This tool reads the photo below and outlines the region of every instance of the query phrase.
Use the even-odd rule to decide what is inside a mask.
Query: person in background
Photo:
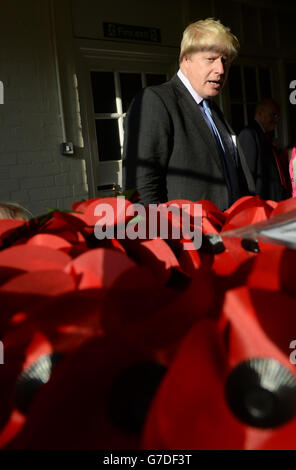
[[[291,185],[291,195],[292,197],[296,197],[296,140],[295,138],[294,142],[291,147],[288,151],[289,169],[289,173]]]
[[[8,203],[0,203],[0,219],[10,219],[29,220],[32,216],[32,214],[25,208],[20,205],[21,204],[15,203],[10,202]]]
[[[219,209],[224,210],[243,195],[254,193],[255,185],[244,156],[237,147],[236,137],[213,99],[218,96],[226,82],[229,69],[238,52],[239,43],[236,37],[218,20],[210,18],[191,23],[183,32],[179,62],[180,68],[177,74],[169,81],[161,85],[145,88],[133,101],[126,115],[123,156],[123,189],[137,189],[140,195],[140,201],[144,204],[164,202],[177,199],[185,199],[193,201],[209,200],[215,203]]]
[[[295,197],[296,195],[295,185],[296,179],[296,168],[294,169],[295,162],[296,146],[296,138],[294,137],[287,146],[285,146],[281,153],[280,157],[283,169],[284,169],[286,177],[289,194],[290,196]]]
[[[266,200],[281,201],[289,196],[288,184],[286,178],[285,172],[283,168],[279,157],[272,141],[271,134],[275,128],[280,116],[280,108],[277,102],[271,98],[264,98],[256,107],[254,119],[249,125],[240,132],[239,137],[239,141],[245,155],[248,164],[255,181],[257,195]]]

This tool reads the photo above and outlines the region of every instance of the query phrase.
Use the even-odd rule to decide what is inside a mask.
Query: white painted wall
[[[59,147],[62,139],[53,45],[48,0],[38,0],[14,1],[2,0],[0,19],[0,78],[4,86],[4,104],[0,104],[0,201],[15,201],[24,205],[35,215],[46,212],[46,207],[71,208],[72,201],[87,198],[88,194],[86,181],[84,160],[61,155]]]

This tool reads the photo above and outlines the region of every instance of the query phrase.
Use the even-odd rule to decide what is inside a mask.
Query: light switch
[[[61,144],[62,154],[67,156],[69,155],[73,155],[74,153],[74,147],[72,142],[64,142]]]

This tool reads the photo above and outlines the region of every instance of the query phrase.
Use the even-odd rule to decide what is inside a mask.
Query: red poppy
[[[23,411],[24,403],[26,408],[28,400],[35,401],[35,392],[29,391],[29,398],[25,389],[21,396],[16,395],[18,383],[22,374],[32,366],[36,360],[47,354],[61,354],[67,356],[90,338],[103,335],[101,323],[101,306],[104,290],[96,290],[74,291],[63,295],[60,288],[60,295],[55,298],[40,301],[21,310],[27,314],[19,319],[20,314],[14,316],[14,320],[3,337],[5,356],[4,364],[1,368],[0,380],[3,400],[1,404],[0,415],[0,425],[3,429],[0,435],[0,442],[5,446],[26,422],[27,411]],[[22,414],[22,419],[20,419],[20,410]]]
[[[274,208],[274,209],[271,214],[270,217],[273,217],[280,214],[291,212],[291,216],[293,215],[295,218],[296,208],[296,199],[294,198],[290,198],[279,202]]]
[[[148,387],[151,387],[151,371],[145,378],[145,372],[148,364],[156,366],[156,388],[161,377],[158,371],[158,364],[153,357],[153,353],[148,354],[140,349],[134,347],[131,343],[115,337],[107,337],[90,340],[61,360],[54,369],[48,383],[40,388],[28,411],[27,420],[19,434],[9,445],[8,449],[134,449],[138,447],[142,423],[145,418],[146,409],[149,404]],[[153,387],[149,394],[153,395]]]
[[[133,240],[126,239],[121,241],[121,242],[130,258],[134,259],[137,263],[150,269],[160,282],[167,283],[170,277],[173,269],[181,270],[179,262],[167,242],[160,238],[155,238],[150,240],[141,240],[137,239]]]
[[[0,322],[0,331],[4,333],[6,328],[19,318],[26,318],[27,312],[31,310],[45,304],[54,297],[76,289],[76,284],[75,279],[61,270],[44,270],[42,271],[33,271],[15,276],[0,286],[1,309]]]
[[[233,204],[224,214],[227,214],[224,226],[223,227],[222,232],[225,231],[230,230],[263,221],[269,218],[274,209],[273,205],[271,205],[269,201],[265,201],[261,199],[257,196],[247,196],[240,199]]]
[[[184,336],[194,324],[210,312],[214,307],[219,297],[214,290],[214,280],[209,272],[201,270],[196,272],[192,280],[177,277],[177,288],[170,288],[161,286],[149,276],[144,276],[144,267],[139,278],[140,269],[123,273],[106,293],[103,303],[102,324],[107,334],[125,335],[125,338],[129,338],[133,344],[138,344],[145,348],[157,350],[161,357],[168,359],[174,351]]]
[[[24,272],[54,269],[63,269],[71,259],[66,253],[44,246],[26,245],[18,245],[6,249],[0,252],[0,268],[17,269]]]
[[[270,298],[271,292],[250,290],[244,287],[227,292],[222,315],[218,323],[205,318],[196,324],[182,344],[164,380],[159,388],[149,413],[141,447],[148,449],[258,449],[266,448],[295,449],[295,441],[292,437],[296,427],[294,399],[296,383],[296,373],[289,360],[288,349],[290,342],[291,331],[295,331],[295,315],[296,299],[275,293]],[[283,304],[285,311],[285,318],[279,323]],[[235,381],[231,380],[234,373],[237,377]],[[270,408],[265,405],[270,400]],[[254,378],[260,381],[255,385]]]
[[[72,245],[69,241],[62,237],[53,234],[41,233],[33,236],[27,241],[27,245],[46,246],[53,249],[64,251],[65,253],[69,253],[72,249]]]
[[[224,383],[227,377],[227,352],[215,321],[207,319],[203,319],[194,327],[182,343],[176,356],[158,390],[148,415],[142,441],[142,448],[147,449],[241,449],[244,441],[244,429],[231,414],[224,399]]]
[[[103,248],[96,248],[85,253],[68,262],[64,269],[68,273],[75,277],[78,280],[78,289],[109,287],[121,273],[134,267],[135,263],[119,250]]]
[[[294,252],[281,246],[264,243],[242,243],[241,237],[224,237],[224,231],[263,220],[293,208],[293,202],[276,203],[245,196],[223,213],[210,201],[170,201],[162,208],[142,208],[122,198],[98,198],[73,204],[73,213],[55,211],[46,218],[46,223],[31,224],[30,229],[19,232],[23,225],[4,222],[0,237],[9,234],[12,247],[0,250],[0,294],[2,309],[0,324],[6,360],[0,367],[2,397],[0,411],[0,446],[13,449],[70,449],[133,448],[196,449],[229,449],[296,448],[291,436],[295,431],[294,406],[289,397],[294,390],[294,369],[289,360],[291,336],[295,330]],[[235,384],[249,388],[248,372],[259,365],[264,370],[271,365],[290,390],[281,413],[274,413],[261,422],[256,413],[262,412],[260,396],[251,393],[251,408],[243,409]],[[209,250],[211,243],[201,248],[183,249],[195,233],[201,236],[221,235],[218,249]],[[167,236],[159,237],[160,225],[151,240],[147,227],[156,213],[168,230]],[[127,235],[142,228],[147,228],[144,238],[129,239]],[[33,372],[39,374],[37,389],[25,387],[34,382]],[[45,384],[39,371],[50,367]],[[195,209],[197,204],[201,204],[202,225]],[[177,208],[175,212],[165,209],[173,203]],[[282,406],[280,385],[277,398]],[[172,236],[179,229],[180,237]]]

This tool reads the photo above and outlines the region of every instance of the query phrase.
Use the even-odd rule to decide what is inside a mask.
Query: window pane
[[[98,119],[95,121],[96,127],[97,139],[99,154],[99,161],[121,160],[121,156],[119,136],[118,127],[118,119],[110,119],[104,120]]]
[[[260,89],[261,99],[272,96],[271,88],[270,73],[269,69],[267,68],[259,68],[259,79]]]
[[[141,73],[120,73],[121,90],[122,98],[122,102],[123,112],[126,112],[133,98],[142,88]]]
[[[244,118],[243,105],[241,104],[232,104],[231,107],[232,127],[237,135],[243,128],[245,124],[244,123]]]
[[[256,103],[248,103],[247,107],[247,111],[248,125],[254,118],[255,111],[256,105]]]
[[[230,69],[229,76],[229,88],[231,101],[241,101],[243,100],[242,87],[241,76],[240,67],[238,66],[234,66]]]
[[[287,10],[283,8],[283,9],[279,8],[277,12],[279,29],[280,45],[283,49],[286,47],[290,48],[295,42],[295,14],[287,14]]]
[[[245,88],[247,101],[257,101],[258,99],[257,91],[256,78],[256,69],[252,67],[244,67]]]
[[[97,72],[91,71],[91,80],[92,90],[93,96],[94,108],[95,113],[115,113],[116,111],[115,91],[114,80],[113,72]]]
[[[260,10],[260,14],[262,34],[263,46],[272,49],[270,48],[275,48],[277,44],[276,38],[276,34],[275,33],[271,34],[271,31],[275,32],[276,30],[277,24],[277,20],[275,15],[275,11],[269,8],[263,8]]]
[[[166,75],[162,74],[146,74],[146,80],[147,86],[152,86],[161,84],[167,81]]]
[[[259,22],[258,17],[259,11],[258,7],[254,5],[250,5],[242,4],[242,14],[243,24],[244,38],[248,38],[246,42],[254,44],[258,47],[259,27]]]

